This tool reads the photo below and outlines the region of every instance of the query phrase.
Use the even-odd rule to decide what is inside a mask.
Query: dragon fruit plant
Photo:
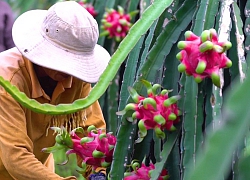
[[[132,98],[135,103],[130,103],[126,105],[125,109],[117,113],[117,115],[124,115],[127,111],[132,110],[134,111],[131,118],[127,118],[131,122],[136,122],[139,118],[138,127],[138,136],[137,143],[141,142],[147,134],[147,130],[154,129],[157,137],[164,139],[165,135],[164,130],[172,131],[176,129],[174,125],[179,122],[179,116],[181,113],[177,106],[177,102],[180,98],[180,96],[175,96],[169,97],[168,94],[169,90],[163,89],[158,95],[157,90],[162,87],[160,84],[156,84],[152,85],[147,80],[142,80],[143,83],[147,90],[148,97],[144,97],[139,95],[136,90],[129,86],[129,92]]]
[[[231,60],[226,56],[225,51],[231,48],[232,45],[230,41],[220,42],[219,43],[217,33],[215,29],[212,29],[203,31],[200,37],[195,35],[192,31],[186,31],[185,36],[185,41],[180,41],[177,46],[181,51],[175,56],[179,59],[181,63],[178,67],[178,71],[182,72],[186,72],[187,75],[193,76],[196,82],[199,83],[206,77],[211,78],[214,85],[220,88],[220,79],[219,70],[223,68],[228,68],[232,66]]]
[[[136,180],[141,179],[146,180],[150,180],[151,176],[151,171],[155,169],[155,165],[152,163],[149,164],[149,166],[146,166],[144,162],[141,164],[141,168],[140,165],[138,162],[132,162],[132,164],[131,166],[133,170],[132,172],[125,172],[124,175],[124,180]],[[163,169],[158,179],[159,180],[165,180],[169,179],[168,171],[165,169]]]
[[[123,8],[120,6],[118,6],[118,10],[112,9],[106,9],[106,11],[103,16],[102,23],[101,27],[103,31],[101,34],[101,36],[108,36],[109,38],[113,38],[118,42],[122,40],[125,37],[129,30],[132,25],[131,20],[131,18],[138,12],[136,11],[132,12],[128,14],[125,13]]]
[[[52,127],[57,133],[55,138],[56,142],[54,146],[42,149],[43,152],[50,153],[62,149],[68,149],[66,152],[67,159],[69,154],[75,153],[82,158],[82,165],[80,173],[86,173],[86,165],[91,165],[94,173],[97,167],[103,167],[105,168],[110,166],[113,156],[113,152],[116,142],[116,137],[111,134],[113,133],[104,133],[101,129],[97,129],[93,125],[88,127],[87,132],[87,136],[81,138],[75,133],[84,133],[83,129],[80,127],[77,128],[68,133],[65,128]],[[62,165],[68,163],[68,158],[65,162],[61,163]]]
[[[82,6],[95,18],[98,14],[94,7],[91,3],[87,3],[87,1],[85,0],[81,0],[77,2]]]

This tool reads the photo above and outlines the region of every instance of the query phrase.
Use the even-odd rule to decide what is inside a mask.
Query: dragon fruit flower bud
[[[161,86],[160,84],[153,85],[149,82],[145,80],[142,80],[143,85],[146,87],[147,91],[148,97],[144,97],[138,94],[134,89],[130,88],[131,96],[136,95],[137,98],[132,98],[137,102],[126,105],[125,109],[117,113],[117,115],[122,115],[128,111],[135,111],[132,113],[132,117],[128,118],[128,121],[136,124],[138,119],[138,138],[135,142],[140,143],[147,134],[147,130],[155,130],[155,133],[158,133],[158,137],[163,138],[165,137],[164,130],[171,131],[175,129],[174,125],[178,123],[180,119],[179,116],[182,115],[179,110],[177,106],[177,102],[180,98],[180,96],[175,96],[169,97],[168,93],[172,91],[164,89],[157,93],[157,92]]]
[[[185,32],[185,41],[181,41],[176,45],[181,51],[175,57],[181,62],[178,67],[178,71],[182,73],[185,72],[189,76],[193,76],[196,82],[199,83],[205,78],[211,78],[214,85],[220,88],[220,77],[218,73],[220,69],[232,67],[232,61],[226,56],[225,51],[231,48],[232,44],[228,41],[223,42],[219,42],[217,33],[215,29],[209,29],[211,30],[206,30],[201,33],[200,38],[190,31]]]

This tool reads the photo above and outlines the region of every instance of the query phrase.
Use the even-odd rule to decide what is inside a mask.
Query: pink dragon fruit
[[[160,84],[155,84],[152,86],[147,80],[142,80],[143,84],[146,86],[147,90],[148,97],[144,97],[139,95],[136,90],[130,87],[129,90],[131,96],[135,103],[131,103],[127,104],[124,110],[116,113],[119,115],[124,115],[127,111],[131,110],[136,111],[132,115],[128,120],[132,122],[139,119],[138,126],[139,129],[138,134],[138,138],[136,141],[137,143],[142,141],[147,134],[147,130],[154,129],[156,136],[163,139],[165,138],[165,134],[162,130],[167,130],[172,131],[176,129],[174,125],[179,122],[179,116],[181,113],[178,108],[176,103],[180,99],[180,95],[169,97],[168,94],[169,90],[163,89],[159,95],[157,92],[158,88],[162,88]]]
[[[232,66],[231,60],[226,56],[225,51],[229,49],[232,45],[230,41],[222,42],[218,42],[218,38],[217,33],[215,29],[212,29],[203,31],[200,37],[196,36],[193,32],[189,31],[185,32],[185,41],[180,41],[177,46],[181,51],[175,56],[180,60],[181,64],[177,67],[180,72],[186,72],[187,75],[193,76],[196,82],[199,83],[205,78],[207,77],[211,78],[214,85],[220,88],[220,81],[219,70],[222,68],[228,68]]]
[[[82,169],[81,173],[84,173],[86,170],[86,165],[92,165],[93,172],[97,167],[108,167],[111,163],[113,155],[114,148],[116,143],[116,137],[111,134],[113,133],[103,133],[101,129],[96,129],[95,126],[89,126],[87,131],[88,135],[82,138],[80,138],[75,132],[79,132],[83,133],[83,128],[78,128],[73,130],[69,133],[63,128],[52,128],[58,132],[56,139],[56,143],[53,147],[45,148],[41,151],[46,152],[52,152],[62,148],[69,149],[66,153],[67,157],[70,154],[74,153],[80,156],[83,160],[82,165]],[[68,159],[66,162],[62,163],[63,164],[67,163]]]
[[[150,180],[151,176],[151,171],[155,169],[155,165],[152,163],[149,164],[149,166],[146,166],[143,162],[140,168],[139,165],[140,164],[136,162],[132,164],[133,171],[131,172],[125,172],[124,175],[124,180]],[[165,180],[169,179],[168,171],[165,169],[163,169],[158,179],[159,180]]]
[[[114,39],[118,42],[122,40],[125,37],[131,26],[132,25],[130,21],[131,21],[131,17],[133,14],[134,13],[126,14],[124,13],[124,9],[120,6],[118,6],[118,11],[117,11],[113,9],[107,9],[107,10],[104,14],[102,21],[102,25],[101,27],[103,30],[104,31],[100,34],[102,35],[106,35],[110,38],[116,38]]]
[[[81,6],[82,6],[95,18],[98,14],[95,9],[93,5],[89,3],[86,2],[86,0],[82,0],[78,2]]]

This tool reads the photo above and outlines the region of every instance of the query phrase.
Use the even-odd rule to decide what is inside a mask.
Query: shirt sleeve
[[[1,156],[2,162],[4,166],[8,172],[14,179],[23,180],[31,179],[42,180],[75,180],[75,177],[71,177],[63,178],[59,176],[51,171],[39,161],[36,158],[33,153],[33,144],[30,138],[28,137],[27,132],[25,114],[24,110],[11,96],[6,93],[1,93],[0,96],[0,142]]]

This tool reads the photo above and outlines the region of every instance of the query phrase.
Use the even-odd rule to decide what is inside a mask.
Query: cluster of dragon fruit
[[[82,6],[83,6],[95,19],[98,14],[94,7],[91,3],[87,3],[87,1],[85,0],[81,0],[77,2]]]
[[[152,163],[148,164],[150,165],[148,166],[147,167],[143,161],[140,168],[140,164],[137,162],[132,162],[131,166],[133,170],[130,173],[129,171],[124,173],[124,180],[150,180],[151,178],[151,171],[155,169],[155,165]],[[169,179],[168,171],[165,169],[163,169],[159,177],[158,176],[158,180],[165,180]]]
[[[147,130],[152,129],[155,131],[157,137],[164,139],[165,138],[165,134],[164,130],[172,131],[176,129],[174,125],[178,123],[180,118],[181,113],[177,106],[177,102],[180,98],[180,96],[175,96],[169,97],[168,93],[171,91],[164,89],[159,93],[158,92],[162,85],[158,84],[151,85],[151,83],[145,80],[141,80],[147,89],[147,93],[148,97],[144,97],[138,94],[135,89],[130,86],[129,91],[132,98],[135,103],[130,103],[126,105],[125,109],[117,113],[117,115],[123,115],[128,111],[133,110],[134,111],[131,118],[128,118],[129,121],[134,122],[139,120],[138,125],[138,136],[137,143],[141,142],[147,134]]]
[[[126,14],[121,6],[118,6],[118,10],[112,9],[107,9],[105,13],[104,14],[102,21],[102,25],[101,28],[103,29],[103,33],[102,34],[106,35],[110,38],[114,38],[115,40],[119,42],[120,41],[126,36],[131,26],[132,26],[131,21],[131,14]]]
[[[101,36],[108,36],[109,38],[113,38],[118,42],[120,42],[127,34],[131,26],[132,26],[131,19],[136,13],[137,15],[137,11],[131,12],[126,14],[123,8],[124,7],[118,6],[117,10],[110,8],[111,9],[106,8],[106,10],[101,21],[102,25],[101,26],[102,31]],[[86,0],[81,0],[77,2],[84,7],[95,19],[98,14],[98,12],[97,12],[92,4],[87,2]]]
[[[100,35],[101,36],[106,36],[109,38],[114,38],[116,42],[120,42],[127,34],[129,30],[132,25],[131,20],[132,17],[138,13],[138,10],[127,13],[126,14],[123,8],[124,7],[118,6],[117,10],[116,10],[112,8],[106,8],[101,21],[101,26],[102,31]],[[95,18],[98,16],[98,12],[94,7],[92,3],[87,2],[87,0],[78,0],[77,2],[83,7]],[[58,0],[61,1],[68,1],[66,0]]]
[[[179,72],[184,72],[188,75],[193,76],[196,82],[199,83],[205,78],[211,78],[214,85],[220,88],[220,74],[219,70],[223,68],[228,68],[232,66],[231,60],[226,56],[225,51],[231,48],[232,44],[228,41],[223,42],[219,42],[217,33],[215,29],[212,29],[203,31],[200,37],[195,35],[193,32],[189,31],[185,32],[185,41],[180,41],[177,46],[181,51],[176,55],[177,59],[179,59],[181,63],[178,67]]]
[[[84,133],[83,129],[80,127],[71,131],[69,134],[66,129],[62,128],[53,127],[51,128],[57,132],[57,134],[55,138],[56,142],[54,146],[46,148],[43,148],[43,152],[49,153],[58,150],[63,149],[67,149],[66,153],[67,157],[68,155],[73,153],[81,157],[82,161],[82,169],[79,173],[85,173],[87,165],[91,165],[94,173],[97,167],[103,167],[105,168],[110,166],[113,157],[113,153],[116,142],[116,137],[110,133],[106,133],[92,125],[88,127],[87,132],[88,133],[85,137],[81,138],[76,133]],[[67,163],[68,160],[62,163],[62,165]]]
[[[228,68],[232,66],[231,60],[227,57],[225,52],[233,46],[229,41],[219,42],[218,36],[215,29],[210,29],[202,32],[199,37],[189,30],[185,34],[185,41],[180,41],[177,46],[181,50],[176,56],[181,63],[178,67],[178,71],[182,73],[184,72],[189,76],[193,76],[196,82],[200,83],[206,78],[211,78],[214,85],[220,88],[220,70],[224,68]],[[169,90],[165,89],[159,84],[150,85],[152,84],[145,80],[141,80],[147,90],[147,97],[138,94],[134,88],[129,87],[129,92],[134,103],[127,104],[124,110],[116,113],[119,115],[123,115],[129,111],[133,111],[132,116],[127,120],[138,124],[138,136],[137,143],[141,142],[147,134],[148,130],[153,129],[157,137],[163,139],[165,138],[165,131],[173,131],[177,128],[175,126],[180,120],[181,112],[176,104],[181,96],[169,96]],[[83,159],[81,173],[85,173],[87,165],[91,165],[94,173],[97,167],[109,167],[112,162],[114,148],[116,144],[116,137],[110,133],[105,133],[101,130],[91,126],[87,130],[88,134],[81,139],[76,133],[83,133],[83,129],[79,127],[69,133],[63,128],[52,128],[57,132],[55,145],[42,150],[48,153],[64,148],[69,150],[65,154],[68,155],[74,153]],[[114,39],[118,42],[122,40],[127,34],[131,26],[131,19],[135,12],[126,14],[123,8],[118,5],[118,10],[112,9],[106,9],[102,21],[102,34]],[[151,177],[151,173],[155,168],[154,164],[150,163],[147,167],[143,162],[140,167],[138,162],[132,163],[132,167],[133,171],[124,173],[124,180],[135,180],[140,179],[149,180]],[[82,0],[78,2],[95,18],[98,14],[93,5],[85,1],[87,0]],[[168,172],[164,169],[159,176],[159,180],[165,180],[169,178]],[[62,164],[68,163],[66,161]]]

